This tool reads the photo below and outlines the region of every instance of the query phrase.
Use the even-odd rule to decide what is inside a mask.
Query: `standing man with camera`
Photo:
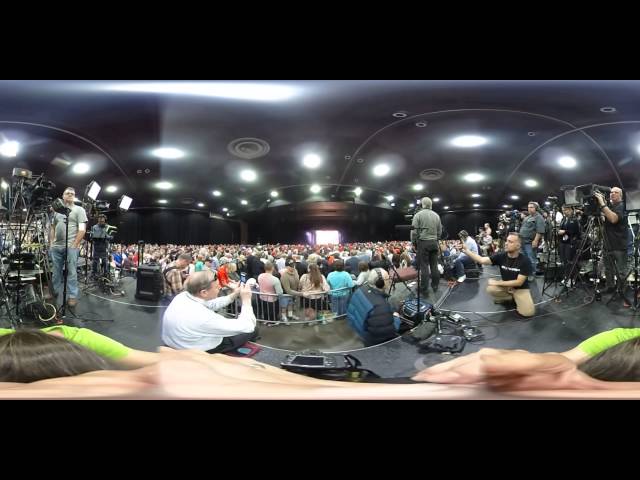
[[[530,259],[532,266],[532,270],[528,280],[534,282],[537,263],[537,251],[541,240],[545,232],[545,222],[540,212],[540,205],[536,202],[528,202],[528,211],[529,215],[524,218],[519,232],[522,245],[523,253]]]
[[[422,197],[421,202],[423,209],[414,215],[412,223],[411,240],[415,247],[420,260],[421,289],[424,294],[428,294],[427,272],[430,270],[432,290],[436,293],[439,285],[440,275],[438,268],[438,264],[439,248],[438,241],[442,233],[442,226],[440,216],[432,210],[432,200],[428,197]]]
[[[617,187],[612,187],[609,195],[610,205],[608,207],[603,193],[599,191],[595,191],[594,195],[599,205],[600,211],[604,217],[605,221],[604,226],[604,252],[605,270],[607,286],[605,293],[613,293],[616,289],[616,285],[613,281],[614,276],[617,276],[617,284],[618,290],[621,294],[624,289],[624,281],[626,280],[627,268],[627,243],[628,227],[624,211],[623,196],[621,188]]]
[[[108,254],[108,243],[113,237],[110,236],[110,229],[115,228],[106,224],[106,217],[104,214],[98,215],[98,223],[91,228],[91,237],[93,244],[93,249],[92,272],[95,277],[107,274],[109,269]],[[100,265],[100,273],[98,273],[98,265]]]
[[[86,231],[87,214],[84,208],[74,204],[75,196],[75,190],[71,187],[67,187],[63,194],[63,203],[70,211],[68,216],[55,212],[50,231],[50,237],[51,255],[53,268],[52,279],[54,292],[51,293],[59,300],[59,305],[63,303],[62,295],[64,291],[63,276],[65,249],[67,250],[67,285],[68,307],[75,307],[77,303],[78,292],[77,265],[80,247]],[[65,245],[66,225],[68,220],[68,239]]]

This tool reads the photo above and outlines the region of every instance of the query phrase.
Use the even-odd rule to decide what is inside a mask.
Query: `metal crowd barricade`
[[[260,322],[268,326],[297,324],[301,325],[326,324],[338,319],[346,318],[346,309],[353,289],[348,287],[327,292],[315,291],[308,292],[303,296],[294,296],[287,294],[280,295],[256,291],[252,292],[252,304],[256,318]],[[234,305],[229,305],[239,312],[239,298]]]

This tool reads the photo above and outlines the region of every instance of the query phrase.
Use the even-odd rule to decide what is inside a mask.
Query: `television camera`
[[[587,215],[598,215],[600,211],[598,202],[595,196],[597,192],[602,193],[606,198],[611,191],[610,187],[603,186],[595,184],[587,184],[575,187],[573,195],[570,191],[565,191],[565,200],[567,197],[567,193],[569,193],[569,197],[573,199],[576,204],[582,205],[584,214]]]

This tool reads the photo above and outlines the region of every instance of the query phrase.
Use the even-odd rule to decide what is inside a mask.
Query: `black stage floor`
[[[612,328],[639,326],[638,313],[623,307],[621,299],[606,305],[610,295],[604,295],[602,301],[591,302],[592,292],[586,289],[578,288],[557,302],[554,298],[556,287],[551,287],[542,298],[543,278],[539,277],[532,287],[532,294],[537,305],[535,318],[523,320],[514,311],[495,304],[485,292],[488,278],[499,276],[496,267],[486,267],[480,279],[467,281],[450,289],[442,282],[437,294],[430,293],[426,300],[439,305],[440,309],[459,312],[484,332],[485,341],[467,344],[462,355],[487,347],[515,349],[520,348],[535,352],[561,351],[573,348],[581,341],[595,334]],[[282,326],[271,328],[261,327],[262,338],[258,342],[263,348],[253,358],[277,366],[289,351],[313,348],[328,352],[349,352],[359,359],[365,367],[384,377],[406,377],[427,366],[451,359],[451,355],[437,353],[419,354],[417,347],[399,338],[375,347],[364,348],[343,319],[328,324],[303,327]],[[153,352],[160,344],[161,320],[166,305],[142,301],[135,299],[135,279],[125,277],[122,281],[123,297],[102,294],[91,289],[84,292],[76,309],[76,314],[88,320],[67,319],[64,323],[90,328],[134,348]],[[392,303],[397,304],[409,295],[405,286],[399,283],[392,296]]]

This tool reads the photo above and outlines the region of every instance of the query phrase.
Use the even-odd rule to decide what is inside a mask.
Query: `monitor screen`
[[[315,244],[319,245],[332,244],[337,244],[341,243],[340,240],[340,232],[336,230],[315,230]]]
[[[303,356],[297,355],[291,362],[291,364],[296,365],[320,366],[324,365],[324,357]]]

